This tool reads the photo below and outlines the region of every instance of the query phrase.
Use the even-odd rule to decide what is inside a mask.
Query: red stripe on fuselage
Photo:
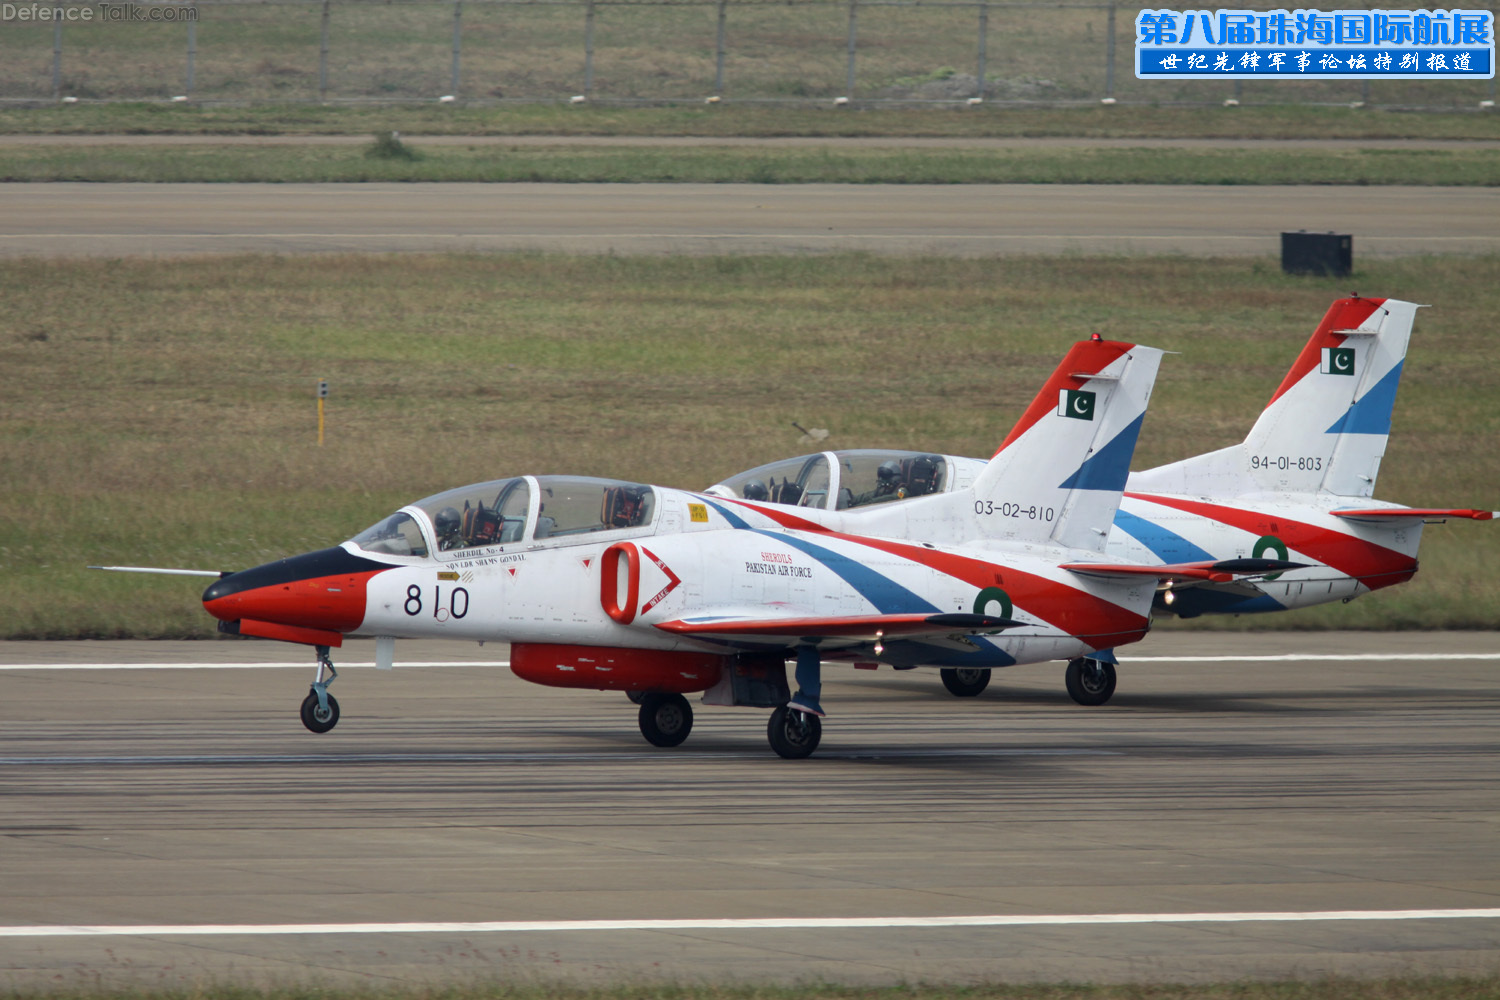
[[[815,533],[883,551],[942,572],[982,590],[992,585],[1004,588],[1015,607],[1068,634],[1093,641],[1095,648],[1107,648],[1140,640],[1148,629],[1148,619],[1113,603],[1063,583],[995,563],[900,542],[838,532],[784,511],[749,503],[739,503],[766,516],[785,528]]]
[[[1267,409],[1311,371],[1320,367],[1322,348],[1339,346],[1348,338],[1332,331],[1356,329],[1384,304],[1385,299],[1348,298],[1337,300],[1329,309],[1267,405]]]
[[[1274,535],[1292,551],[1311,557],[1339,572],[1357,579],[1372,590],[1408,580],[1416,571],[1418,563],[1414,557],[1341,532],[1274,515],[1172,496],[1131,492],[1124,494],[1130,498],[1177,509],[1259,536]]]

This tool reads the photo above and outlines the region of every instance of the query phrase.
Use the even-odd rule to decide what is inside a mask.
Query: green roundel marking
[[[1275,558],[1285,561],[1289,560],[1288,549],[1284,542],[1273,535],[1264,535],[1257,540],[1252,551],[1252,558],[1263,558],[1268,552],[1273,554]],[[1282,574],[1278,572],[1266,575],[1263,579],[1267,581],[1277,580]]]
[[[983,615],[988,614],[986,608],[990,603],[998,601],[1000,605],[999,617],[1010,618],[1013,610],[1012,602],[1006,592],[997,586],[990,586],[981,590],[976,597],[973,607],[973,613]]]

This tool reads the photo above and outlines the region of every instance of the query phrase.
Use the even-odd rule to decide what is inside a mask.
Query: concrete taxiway
[[[536,251],[579,253],[815,253],[839,251],[981,255],[1020,253],[1165,253],[1278,256],[1282,230],[1353,233],[1355,256],[1500,252],[1500,189],[1422,187],[1142,185],[552,184],[409,183],[275,184],[18,183],[0,185],[0,255],[111,256],[260,252]]]
[[[1244,977],[1500,972],[1500,729],[1500,634],[1256,634],[1160,632],[1127,652],[1114,702],[1088,710],[1067,700],[1059,664],[1002,671],[980,699],[952,699],[929,672],[830,670],[824,745],[809,761],[780,761],[764,743],[765,712],[701,707],[692,737],[673,751],[647,746],[623,695],[534,688],[508,673],[505,646],[398,643],[398,669],[376,672],[368,642],[339,651],[342,723],[325,737],[303,731],[296,710],[313,670],[305,649],[270,643],[0,643],[0,985],[183,981],[438,982],[486,977],[582,981],[776,981],[1213,980]]]

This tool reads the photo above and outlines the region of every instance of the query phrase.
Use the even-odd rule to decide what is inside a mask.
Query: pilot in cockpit
[[[434,518],[434,526],[437,539],[437,546],[440,552],[463,547],[464,543],[460,533],[461,516],[455,508],[448,506],[438,511]]]

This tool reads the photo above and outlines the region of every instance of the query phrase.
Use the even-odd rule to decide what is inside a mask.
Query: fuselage
[[[334,646],[346,636],[459,639],[732,656],[747,652],[774,653],[806,642],[828,658],[916,665],[1004,666],[1077,656],[1139,640],[1147,631],[1154,582],[1083,579],[1057,567],[1076,554],[1041,546],[1007,546],[993,541],[943,545],[860,533],[869,517],[853,512],[803,510],[604,480],[522,477],[455,490],[411,505],[343,545],[226,576],[205,591],[204,605],[229,631]],[[869,616],[995,614],[1019,623],[1001,632],[960,638],[840,635],[840,625]],[[797,621],[790,633],[715,635],[715,621]],[[609,518],[609,504],[623,490],[637,501],[630,516]],[[442,535],[454,512],[469,528]]]

